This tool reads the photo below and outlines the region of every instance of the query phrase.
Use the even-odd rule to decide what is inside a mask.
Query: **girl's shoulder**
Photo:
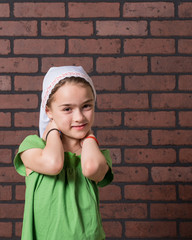
[[[30,135],[26,137],[22,142],[19,147],[19,150],[24,148],[28,148],[28,149],[36,147],[40,148],[44,148],[46,143],[45,142],[44,140],[37,135]]]
[[[98,187],[102,187],[106,186],[112,182],[114,177],[114,175],[112,169],[112,161],[110,153],[111,152],[107,149],[103,149],[105,150],[101,150],[101,151],[104,156],[107,163],[109,167],[109,169],[105,176],[103,180],[97,184]]]

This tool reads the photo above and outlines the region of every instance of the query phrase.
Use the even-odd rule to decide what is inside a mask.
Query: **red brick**
[[[123,146],[121,145],[128,146],[140,146],[147,145],[148,143],[148,131],[146,130],[112,130],[114,131],[108,130],[98,130],[97,134],[99,141],[101,145],[110,145],[115,146],[113,145],[119,146]]]
[[[27,95],[21,94],[20,95],[18,94],[13,95],[9,94],[4,94],[0,95],[0,100],[1,104],[0,107],[2,109],[15,109],[19,108],[26,109],[30,109],[37,108],[38,106],[38,99],[37,95],[33,94],[25,94]]]
[[[37,36],[37,22],[35,21],[0,21],[0,36],[12,36]]]
[[[12,77],[8,76],[4,75],[6,76],[0,76],[0,91],[7,91],[11,90],[11,78]]]
[[[98,94],[94,127],[102,149],[109,148],[113,164],[114,180],[112,184],[100,190],[101,209],[107,239],[158,239],[192,239],[191,230],[192,218],[191,207],[185,207],[185,203],[191,206],[192,200],[191,174],[192,170],[192,151],[191,147],[192,135],[191,111],[192,107],[191,94],[192,87],[191,68],[192,59],[191,38],[191,4],[189,0],[178,4],[172,1],[39,1],[4,1],[0,5],[0,76],[0,125],[1,129],[0,134],[0,201],[5,204],[0,206],[1,221],[0,226],[0,238],[20,239],[21,234],[23,210],[18,213],[18,204],[24,203],[25,197],[25,178],[20,176],[13,167],[13,158],[20,142],[29,134],[37,134],[39,116],[38,109],[44,74],[51,66],[76,65],[82,65],[92,78]],[[154,212],[154,204],[159,204]]]
[[[125,199],[132,200],[141,200],[160,201],[172,201],[176,200],[176,188],[175,186],[167,185],[164,186],[160,185],[126,185],[124,189],[125,197]]]
[[[0,184],[0,198],[1,202],[3,200],[11,200],[12,198],[12,190],[11,186],[1,186]]]
[[[132,127],[173,127],[176,125],[175,112],[162,112],[164,111],[158,112],[146,112],[139,111],[141,112],[137,112],[133,111],[135,112],[125,112],[125,117],[124,121],[125,126]]]
[[[124,4],[123,11],[123,16],[126,17],[149,17],[174,17],[174,4],[172,3],[162,2],[157,3],[153,2],[144,2],[132,3],[134,2],[128,3],[128,2]]]
[[[22,227],[22,222],[16,222],[15,225],[15,235],[19,237],[21,237]]]
[[[124,42],[124,53],[127,54],[169,54],[169,53],[171,54],[175,52],[175,41],[172,39],[125,39]]]
[[[131,76],[131,75],[125,77],[125,87],[127,91],[170,91],[175,89],[175,85],[176,81],[175,80],[175,76],[167,75],[162,75],[164,76],[158,75],[149,75],[137,76],[135,75]]]
[[[114,221],[108,221],[110,222],[105,221],[104,223],[103,221],[103,227],[107,238],[114,238],[112,237],[120,238],[122,235],[122,224],[120,222]]]
[[[12,153],[10,149],[0,149],[0,154],[1,158],[0,159],[0,163],[3,163],[8,164],[12,163]]]
[[[0,237],[9,238],[7,237],[12,237],[12,223],[10,222],[0,222]]]
[[[24,177],[20,176],[16,171],[14,167],[1,167],[0,178],[0,182],[23,182],[25,181]]]
[[[179,87],[179,90],[184,90],[191,91],[192,89],[192,76],[190,75],[180,75],[179,78],[179,85],[178,83]]]
[[[154,182],[190,182],[192,181],[192,177],[191,173],[192,171],[192,167],[153,167],[151,171],[152,178]]]
[[[151,66],[152,72],[162,73],[160,72],[167,73],[176,73],[180,72],[183,73],[187,72],[191,72],[192,58],[192,57],[174,56],[170,56],[172,57],[152,57],[151,60]]]
[[[137,182],[147,182],[148,180],[148,169],[144,167],[113,167],[114,177],[114,182],[124,182],[128,183],[128,182],[132,183]]]
[[[7,4],[1,3],[0,6],[0,15],[1,19],[3,17],[10,17],[10,11],[9,4]]]
[[[0,53],[1,55],[5,55],[9,54],[11,50],[10,47],[10,41],[5,39],[1,39],[0,42]]]
[[[179,159],[181,163],[192,163],[192,149],[190,148],[183,148],[185,149],[180,149],[179,154]]]
[[[191,27],[192,29],[192,21],[188,20],[182,21],[184,20],[174,20],[172,21],[169,20],[165,21],[153,21],[150,23],[151,33],[152,36],[192,36]]]
[[[100,200],[103,201],[117,201],[121,200],[122,196],[121,195],[121,188],[119,186],[113,185],[109,185],[104,188],[101,188],[99,189],[100,191],[99,190],[100,194]]]
[[[143,94],[127,93],[115,94],[98,94],[97,97],[97,105],[99,109],[144,109],[148,108],[148,98],[147,94]]]
[[[131,57],[100,57],[97,59],[96,66],[97,72],[102,73],[108,73],[112,72],[121,73],[143,73],[147,72],[147,67],[148,63],[147,62],[147,57],[133,56]]]
[[[192,201],[192,186],[190,185],[179,185],[179,198],[184,201]]]
[[[147,25],[147,21],[97,21],[96,23],[96,27],[97,35],[100,36],[141,36],[145,36],[148,34]]]
[[[24,208],[23,204],[0,204],[0,218],[6,218],[4,219],[10,218],[14,219],[18,218],[22,218],[23,216],[23,206]]]
[[[91,36],[93,33],[93,23],[90,21],[82,21],[78,22],[74,21],[42,21],[41,26],[41,32],[42,36],[84,36]]]
[[[79,65],[84,67],[85,71],[88,73],[92,71],[93,69],[93,61],[92,57],[49,57],[45,58],[42,58],[42,69],[41,69],[43,73],[47,72],[48,71],[50,67],[55,66],[60,66],[75,65],[79,66]]]
[[[191,121],[192,117],[192,111],[188,111],[190,112],[179,112],[179,122],[180,126],[185,127],[192,127],[192,119]]]
[[[191,109],[192,107],[192,94],[184,93],[166,93],[164,94],[153,94],[152,97],[152,107],[158,109],[189,109],[187,108]]]
[[[121,76],[115,76],[117,75],[111,76],[106,76],[102,75],[104,76],[91,76],[92,79],[94,83],[94,85],[96,89],[96,90],[103,91],[103,90],[108,91],[119,91],[121,88]]]
[[[192,3],[190,2],[181,2],[178,7],[178,13],[179,17],[184,18],[188,18],[192,17]]]
[[[16,200],[25,200],[25,189],[26,189],[25,185],[17,185],[16,188],[15,192],[15,196]]]
[[[28,18],[33,17],[38,18],[42,18],[47,17],[45,18],[56,17],[65,17],[65,4],[63,3],[31,3],[28,2],[24,3],[15,3],[14,6],[14,16],[19,18],[22,17],[26,17]]]
[[[70,18],[93,18],[106,17],[104,18],[111,17],[119,17],[120,15],[120,7],[119,3],[114,3],[110,2],[110,3],[105,2],[89,3],[76,3],[78,2],[70,3],[69,1],[68,8],[68,14]]]
[[[192,52],[192,40],[190,39],[182,39],[178,41],[178,52],[181,53],[191,54]]]
[[[38,60],[35,58],[25,58],[17,57],[19,58],[12,57],[14,58],[0,58],[0,71],[3,73],[11,73],[9,72],[18,73],[34,73],[38,71]]]
[[[23,139],[29,135],[37,134],[37,131],[33,130],[29,131],[25,130],[20,130],[22,131],[17,130],[19,131],[0,131],[0,145],[10,145],[8,146],[13,145],[19,145],[23,140]]]
[[[121,162],[121,150],[117,148],[110,148],[110,154],[112,159],[112,163],[115,164],[120,164]]]
[[[160,204],[156,203],[158,204],[151,204],[151,218],[156,219],[191,219],[192,217],[192,204],[183,203],[171,203],[163,204],[165,203]]]
[[[192,141],[192,131],[190,130],[152,130],[152,141],[153,145],[187,145],[191,145]]]
[[[44,76],[15,76],[14,82],[15,90],[18,91],[29,91],[27,92],[34,91],[41,91],[42,89],[42,84]]]
[[[120,53],[121,43],[122,42],[118,39],[76,39],[69,39],[68,45],[69,47],[69,53],[74,54],[116,54]]]
[[[176,162],[176,153],[174,149],[161,148],[159,149],[144,149],[140,148],[138,149],[134,149],[130,148],[132,149],[126,149],[125,152],[125,162],[128,163],[142,164],[149,163],[157,164],[174,163]]]
[[[10,113],[6,113],[0,112],[0,127],[10,127],[11,125],[11,114]]]
[[[57,39],[18,39],[14,41],[14,53],[17,54],[58,54],[64,54],[65,50],[65,40],[61,39],[55,40]],[[29,47],[30,45],[30,49]]]
[[[125,223],[125,229],[126,229],[125,233],[126,237],[131,238],[142,239],[156,238],[158,235],[158,238],[172,238],[177,236],[176,223],[177,222],[168,222],[166,221],[162,222],[158,221],[154,222],[144,221],[137,222],[139,221],[130,222],[130,221]]]
[[[101,204],[100,208],[102,217],[104,219],[128,219],[145,219],[147,216],[147,205],[142,203],[117,203],[109,204],[111,203],[107,203],[105,204]]]
[[[38,127],[39,125],[39,112],[17,112],[19,113],[15,113],[14,120],[14,125],[17,127]]]
[[[184,238],[192,238],[192,232],[191,230],[192,222],[180,222],[180,227],[179,225],[180,232],[180,236]]]
[[[120,126],[121,124],[121,113],[117,112],[97,112],[96,111],[95,116],[94,126],[99,127],[103,127]]]

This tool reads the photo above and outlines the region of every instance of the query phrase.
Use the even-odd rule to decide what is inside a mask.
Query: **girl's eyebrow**
[[[88,103],[94,101],[94,99],[89,99],[84,102],[83,103],[83,104]]]
[[[68,106],[74,106],[76,104],[64,104],[66,103],[59,105],[59,107]],[[81,104],[83,105],[90,102],[94,101],[94,99],[89,99],[84,102]]]

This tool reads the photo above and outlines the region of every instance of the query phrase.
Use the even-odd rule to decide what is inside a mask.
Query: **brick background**
[[[12,161],[19,144],[28,134],[38,134],[38,123],[41,87],[43,76],[51,66],[72,65],[82,65],[92,77],[98,93],[94,129],[102,147],[110,148],[113,161],[115,178],[112,184],[101,190],[101,215],[108,240],[121,239],[154,239],[192,239],[192,110],[192,1],[186,0],[143,1],[107,0],[92,1],[58,0],[0,0],[0,7],[0,189],[0,239],[16,240],[20,239],[22,220],[25,188],[24,179],[15,172]]]

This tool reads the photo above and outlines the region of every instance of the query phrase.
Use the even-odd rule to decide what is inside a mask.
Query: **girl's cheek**
[[[61,123],[59,123],[63,126],[61,127],[66,127],[70,125],[70,121],[67,119],[63,119]]]

